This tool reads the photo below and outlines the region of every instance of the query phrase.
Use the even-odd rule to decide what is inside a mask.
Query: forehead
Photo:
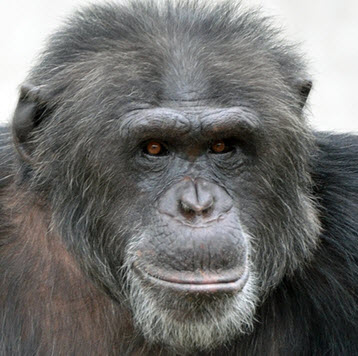
[[[148,104],[159,107],[166,101],[196,101],[207,100],[217,106],[227,107],[240,105],[257,108],[263,112],[270,110],[270,105],[274,100],[278,105],[292,99],[290,94],[296,90],[292,78],[303,76],[303,67],[299,57],[290,54],[292,50],[278,40],[274,30],[262,19],[226,2],[221,6],[219,1],[215,6],[206,6],[204,2],[200,5],[195,2],[165,2],[159,7],[154,2],[136,1],[135,6],[117,4],[89,7],[73,17],[53,39],[33,74],[33,82],[41,85],[45,82],[54,93],[67,101],[74,97],[94,113],[102,103],[101,111],[114,111],[121,107],[127,111],[136,106]]]
[[[99,84],[103,89],[110,87],[123,98],[156,104],[166,102],[214,101],[218,104],[229,106],[237,104],[237,100],[248,101],[252,98],[256,98],[264,93],[269,96],[276,84],[274,80],[266,80],[269,72],[271,78],[281,78],[276,62],[268,59],[270,54],[263,54],[263,49],[256,48],[254,43],[240,43],[239,39],[223,41],[219,44],[215,38],[197,34],[187,34],[180,31],[176,33],[162,33],[154,38],[142,33],[137,33],[135,39],[129,42],[125,39],[119,39],[110,43],[109,49],[88,53],[88,62],[84,64],[80,71],[84,73],[84,77],[92,81],[94,76],[102,80]],[[260,55],[255,54],[260,51]]]
[[[217,64],[207,60],[202,62],[200,58],[192,58],[190,64],[179,64],[182,58],[167,58],[160,60],[153,55],[144,56],[141,52],[134,51],[128,55],[120,52],[107,54],[101,54],[102,60],[91,60],[91,64],[83,66],[88,74],[81,76],[80,85],[87,81],[94,82],[93,77],[97,80],[96,86],[87,86],[88,90],[92,90],[100,96],[106,95],[113,103],[117,102],[118,107],[131,109],[137,106],[144,107],[158,107],[177,108],[188,115],[200,112],[200,107],[225,108],[238,106],[247,107],[255,107],[260,97],[268,98],[274,89],[269,90],[270,81],[266,81],[265,75],[260,76],[259,70],[253,71],[251,78],[248,74],[250,67],[240,70],[234,70],[229,74],[222,62],[220,69]],[[91,97],[86,92],[85,97]],[[244,66],[243,61],[239,65]]]

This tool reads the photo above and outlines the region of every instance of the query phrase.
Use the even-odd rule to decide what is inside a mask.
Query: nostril
[[[198,210],[198,209],[194,204],[190,204],[182,200],[180,202],[180,207],[183,212],[187,213],[191,213],[195,214]]]
[[[185,215],[188,219],[188,217],[191,218],[198,215],[204,215],[202,216],[208,215],[211,213],[213,205],[213,199],[210,200],[212,201],[210,201],[205,204],[196,204],[185,202],[184,200],[180,200],[180,209],[183,215]]]
[[[203,216],[208,215],[210,215],[212,211],[212,205],[202,210],[202,214]]]
[[[196,215],[197,215],[195,211],[194,210],[191,206],[182,201],[180,201],[179,204],[179,210],[182,216],[186,218],[185,219],[190,221],[195,219]]]
[[[201,200],[199,206],[200,204],[200,210],[202,214],[206,214],[210,212],[211,212],[212,209],[214,205],[214,200],[212,196],[210,195],[208,196],[207,196],[205,200]]]

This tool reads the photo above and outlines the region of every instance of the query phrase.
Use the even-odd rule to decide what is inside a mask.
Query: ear
[[[13,137],[17,150],[22,158],[26,161],[31,161],[31,155],[32,151],[30,142],[31,135],[36,127],[39,125],[44,116],[46,109],[46,103],[44,99],[43,91],[40,87],[34,86],[31,84],[27,83],[21,86],[19,99],[13,118],[12,127]]]
[[[307,99],[312,87],[312,81],[308,79],[298,80],[297,87],[299,92],[300,98],[300,103],[301,109],[303,108],[306,103]]]

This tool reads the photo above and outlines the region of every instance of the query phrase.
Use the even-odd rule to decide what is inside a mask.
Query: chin
[[[239,335],[250,333],[252,329],[257,301],[257,284],[255,274],[250,272],[241,290],[235,292],[209,293],[196,292],[192,293],[182,292],[183,293],[174,292],[173,288],[146,279],[133,268],[129,273],[129,297],[135,325],[143,334],[147,342],[164,346],[172,350],[183,354],[195,351],[206,351],[228,342]]]

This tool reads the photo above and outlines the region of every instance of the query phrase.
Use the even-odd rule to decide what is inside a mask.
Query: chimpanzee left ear
[[[296,85],[297,88],[300,96],[300,105],[302,109],[306,103],[307,99],[312,87],[312,80],[308,79],[302,79],[304,80],[299,80]]]
[[[40,87],[27,83],[21,86],[19,100],[13,117],[12,126],[13,137],[17,151],[24,160],[30,162],[32,150],[30,146],[29,140],[33,131],[39,124],[43,118],[46,110],[46,103],[44,99],[43,91]]]

